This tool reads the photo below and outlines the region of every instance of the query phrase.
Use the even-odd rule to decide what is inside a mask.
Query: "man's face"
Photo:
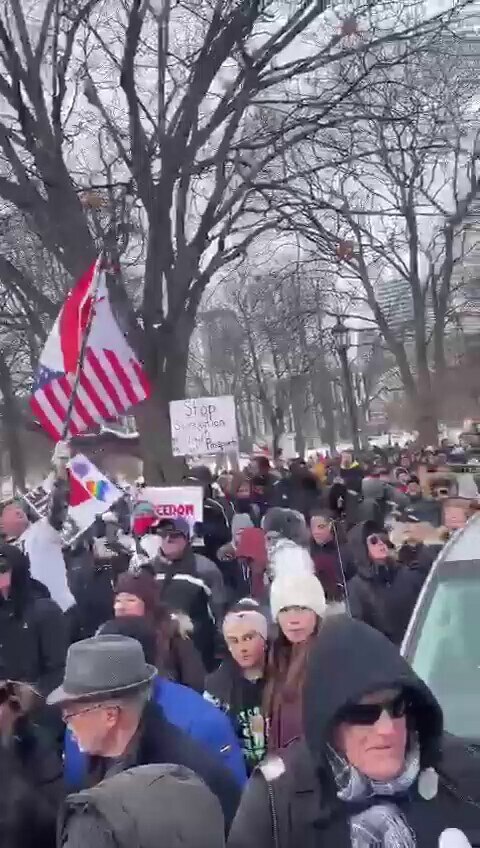
[[[347,468],[351,466],[353,458],[351,453],[346,451],[341,453],[341,465],[343,468]]]
[[[420,485],[416,482],[410,482],[407,486],[407,494],[412,497],[419,497],[421,494],[421,489]]]
[[[175,530],[166,530],[161,533],[161,549],[163,554],[168,560],[175,561],[181,559],[184,553],[188,543],[188,541],[184,534]]]
[[[467,522],[467,513],[462,507],[454,506],[444,506],[444,524],[448,530],[453,531],[464,528]]]
[[[0,524],[2,532],[8,537],[19,538],[28,526],[29,523],[26,515],[23,509],[17,505],[13,504],[9,504],[4,509],[1,517]]]
[[[91,755],[102,756],[107,749],[109,740],[118,722],[120,708],[109,703],[99,704],[72,703],[62,709],[63,720],[74,736],[81,751]]]
[[[250,624],[246,622],[235,622],[234,626],[226,630],[224,634],[226,643],[229,651],[233,658],[240,668],[245,669],[257,668],[263,666],[265,659],[265,641],[260,634],[253,630]]]
[[[395,690],[386,690],[366,696],[360,700],[359,704],[345,710],[336,729],[334,745],[353,767],[372,780],[387,781],[396,778],[404,768],[407,741],[406,704],[403,694]]]
[[[332,521],[323,516],[313,516],[310,520],[310,529],[312,537],[317,544],[322,545],[332,540],[333,536],[332,531]]]

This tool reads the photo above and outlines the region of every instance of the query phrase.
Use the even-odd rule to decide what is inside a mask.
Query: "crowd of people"
[[[183,517],[160,519],[139,488],[98,519],[94,527],[64,551],[59,531],[65,516],[68,490],[64,455],[58,453],[50,516],[33,522],[23,502],[8,503],[1,513],[0,576],[0,766],[2,773],[0,848],[159,848],[222,848],[285,848],[297,845],[348,848],[410,848],[441,845],[445,848],[477,844],[480,830],[480,762],[474,752],[443,732],[441,706],[400,655],[399,648],[422,585],[448,537],[465,526],[479,502],[458,497],[457,477],[448,469],[445,446],[433,452],[394,448],[357,457],[350,453],[289,463],[256,456],[243,471],[212,475],[207,467],[191,467],[183,483],[203,487],[203,522],[193,528]]]

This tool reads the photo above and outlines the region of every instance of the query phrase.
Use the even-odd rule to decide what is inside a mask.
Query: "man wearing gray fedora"
[[[137,640],[118,635],[101,635],[72,644],[68,652],[63,683],[48,696],[47,703],[61,708],[64,721],[76,738],[80,747],[88,756],[86,786],[93,786],[105,778],[139,765],[170,763],[185,766],[201,777],[220,802],[228,831],[239,801],[240,790],[233,776],[206,750],[181,730],[168,722],[159,706],[150,700],[151,684],[158,670],[146,662],[142,647]]]

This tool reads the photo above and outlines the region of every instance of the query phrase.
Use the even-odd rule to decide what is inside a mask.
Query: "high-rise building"
[[[398,338],[404,340],[408,339],[412,334],[414,314],[411,288],[407,280],[403,278],[395,279],[384,279],[377,284],[375,293],[377,301],[390,327]]]

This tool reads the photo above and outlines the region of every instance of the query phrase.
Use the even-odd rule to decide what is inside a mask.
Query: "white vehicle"
[[[467,527],[455,534],[445,547],[434,564],[420,595],[404,639],[401,651],[419,676],[428,684],[443,708],[446,731],[476,745],[480,745],[480,515],[476,515],[468,523]]]

